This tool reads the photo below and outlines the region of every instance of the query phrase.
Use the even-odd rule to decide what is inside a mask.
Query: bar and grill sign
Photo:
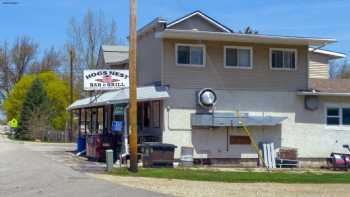
[[[129,71],[127,70],[108,69],[102,70],[95,70],[89,69],[91,70],[84,70],[84,90],[92,91],[95,90],[115,90],[117,89],[129,87]]]

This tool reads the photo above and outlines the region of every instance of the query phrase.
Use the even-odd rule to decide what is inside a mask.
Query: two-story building
[[[196,11],[172,22],[157,18],[138,31],[137,66],[138,81],[139,117],[138,115],[140,141],[155,141],[177,145],[175,156],[179,160],[181,147],[194,147],[194,160],[217,164],[235,164],[250,165],[255,164],[258,156],[240,126],[232,121],[239,110],[243,115],[242,119],[251,130],[252,136],[257,143],[266,142],[273,142],[277,152],[282,147],[296,148],[302,165],[322,165],[332,152],[348,152],[342,146],[350,143],[350,84],[348,80],[329,80],[329,60],[346,57],[342,54],[320,49],[329,44],[335,43],[336,39],[237,33],[200,11]],[[114,105],[128,102],[128,89],[105,93],[97,99],[86,99],[78,100],[69,107],[70,110],[102,108],[107,117]],[[101,66],[111,68],[126,68],[125,48],[105,46],[100,51],[99,61]],[[214,91],[217,97],[215,105],[208,111],[198,105],[198,92],[205,88],[209,88]],[[101,124],[108,129],[110,123],[108,119]],[[230,126],[223,120],[227,115],[231,120]],[[205,119],[208,112],[213,115],[210,119]],[[112,62],[113,52],[115,57],[122,57]],[[109,56],[108,61],[103,58]]]

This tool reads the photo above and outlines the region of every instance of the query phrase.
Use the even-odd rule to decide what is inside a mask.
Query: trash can
[[[142,157],[143,167],[173,167],[174,157],[174,151],[176,147],[175,145],[171,144],[157,143],[152,142],[148,143],[145,143],[140,145],[140,152],[142,153]]]
[[[78,137],[77,140],[77,151],[78,153],[84,151],[86,148],[86,138],[84,137]]]

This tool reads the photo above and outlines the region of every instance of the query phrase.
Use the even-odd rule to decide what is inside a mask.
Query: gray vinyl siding
[[[141,36],[140,35],[138,39],[137,54],[137,72],[138,86],[143,86],[148,85],[161,80],[161,53],[162,53],[161,49],[162,41],[154,37],[155,31],[150,32],[146,33]]]
[[[208,41],[194,42],[196,41],[164,39],[163,76],[163,84],[169,85],[174,88],[202,88],[206,87],[210,88],[221,89],[251,90],[294,91],[308,88],[308,46],[265,45],[263,44],[237,43]],[[180,67],[176,65],[175,56],[175,43],[187,43],[204,44],[206,47],[206,66],[203,68],[189,67]],[[253,47],[253,67],[251,70],[245,69],[230,69],[224,68],[224,45],[233,46],[248,46]],[[297,49],[297,71],[285,71],[271,70],[269,64],[269,48],[286,48]]]
[[[309,68],[309,72],[310,78],[314,78],[329,79],[329,57],[328,57],[325,55],[318,54],[310,52],[309,57],[310,64]]]
[[[222,32],[223,30],[212,24],[201,17],[197,15],[196,15],[189,18],[188,19],[176,24],[169,29],[187,30],[191,30],[196,29],[200,31],[207,31],[218,32]]]

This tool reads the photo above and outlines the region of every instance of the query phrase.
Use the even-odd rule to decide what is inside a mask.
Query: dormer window
[[[179,66],[187,66],[200,67],[204,67],[205,65],[205,46],[200,44],[176,44],[175,49],[176,47],[176,64]]]
[[[270,68],[273,70],[296,70],[297,54],[297,50],[295,49],[283,49],[271,48],[270,51]]]

